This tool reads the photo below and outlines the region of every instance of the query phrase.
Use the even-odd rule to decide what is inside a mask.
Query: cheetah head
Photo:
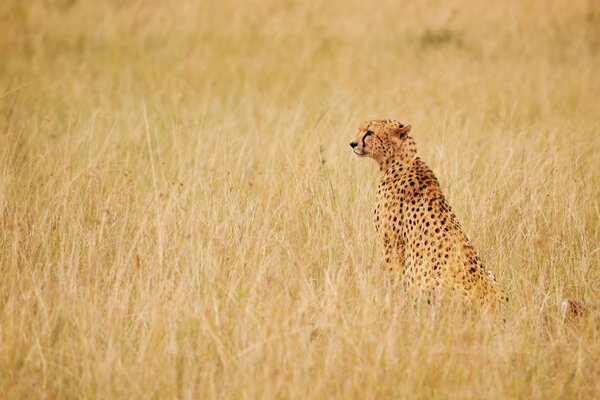
[[[404,150],[407,139],[411,129],[411,125],[406,125],[394,120],[372,120],[361,124],[357,135],[354,140],[349,143],[353,153],[359,157],[371,157],[380,164],[386,159],[394,154]],[[415,143],[411,140],[411,144]],[[412,148],[414,146],[407,146]]]

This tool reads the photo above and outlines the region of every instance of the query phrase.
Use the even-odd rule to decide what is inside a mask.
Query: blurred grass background
[[[593,317],[564,325],[558,305],[563,296],[600,304],[600,100],[600,3],[596,1],[379,1],[179,1],[3,0],[0,5],[0,392],[3,398],[588,398],[600,396],[600,331]],[[415,309],[403,295],[387,287],[371,216],[378,171],[374,162],[354,159],[347,144],[362,120],[391,117],[412,125],[420,154],[436,173],[458,217],[485,263],[496,273],[511,299],[503,317],[473,317],[456,310]]]

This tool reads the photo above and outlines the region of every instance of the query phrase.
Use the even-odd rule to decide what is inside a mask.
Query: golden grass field
[[[179,1],[1,0],[0,9],[0,399],[159,398],[282,399],[489,398],[589,399],[600,396],[600,323],[590,315],[572,322],[561,319],[560,302],[564,296],[600,304],[600,4],[596,1],[478,1],[474,0],[370,3],[355,1]],[[371,214],[379,172],[374,161],[353,157],[348,144],[361,121],[389,117],[411,124],[421,157],[433,168],[451,205],[484,262],[498,276],[511,300],[500,315],[473,315],[459,309],[419,308],[385,280]]]

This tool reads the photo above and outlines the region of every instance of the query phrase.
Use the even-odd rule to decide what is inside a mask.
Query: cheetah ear
[[[403,137],[409,134],[411,130],[411,125],[407,125],[399,124],[398,128],[395,130],[395,134],[399,137]]]

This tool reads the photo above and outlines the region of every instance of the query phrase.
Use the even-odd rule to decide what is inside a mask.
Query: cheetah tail
[[[600,308],[591,306],[580,301],[566,298],[561,302],[561,313],[563,320],[569,320],[579,318],[589,314],[592,314],[595,318],[600,320]]]

